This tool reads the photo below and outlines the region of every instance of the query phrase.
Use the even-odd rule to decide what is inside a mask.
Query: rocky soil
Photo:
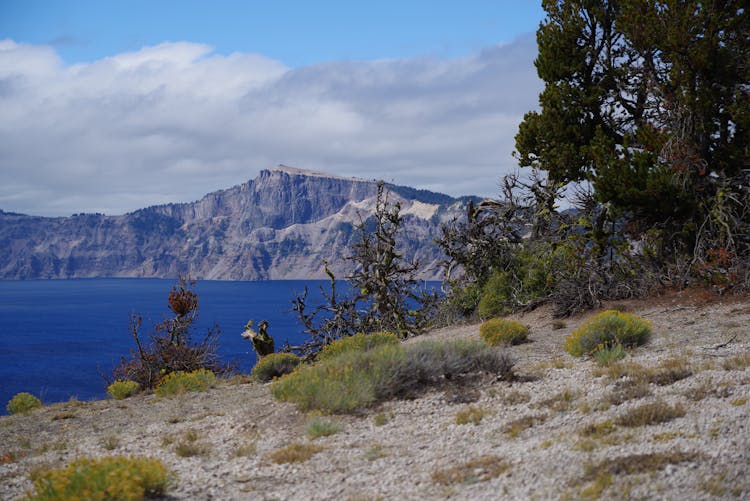
[[[563,338],[593,313],[557,322],[544,308],[516,317],[531,326],[531,342],[509,348],[516,360],[517,381],[508,382],[479,379],[435,389],[413,400],[387,402],[359,414],[325,417],[341,426],[339,433],[312,440],[305,427],[313,417],[300,412],[291,404],[275,402],[266,386],[239,376],[207,392],[160,399],[150,394],[119,401],[70,402],[48,406],[30,414],[0,417],[0,499],[19,499],[32,485],[29,475],[80,457],[118,454],[156,456],[175,472],[172,499],[616,499],[750,499],[750,299],[712,301],[674,296],[653,301],[610,304],[652,321],[655,333],[650,344],[629,354],[622,362],[606,368],[591,360],[572,359],[563,349]],[[271,453],[291,444],[311,444],[320,449],[307,461],[278,464]],[[445,338],[478,336],[478,325],[442,329],[427,336]],[[666,408],[685,415],[657,424],[637,424],[638,417],[661,416]]]

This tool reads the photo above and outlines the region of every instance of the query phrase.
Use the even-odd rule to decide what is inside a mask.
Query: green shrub
[[[499,318],[496,318],[485,321],[480,327],[480,336],[489,346],[508,345],[514,345],[522,343],[526,341],[529,328],[525,325],[515,321]]]
[[[168,489],[172,480],[171,476],[163,464],[158,459],[115,456],[95,459],[84,458],[74,461],[64,468],[56,468],[45,473],[35,480],[33,492],[28,493],[26,499],[30,501],[36,501],[69,499],[104,500],[140,500],[148,496],[163,496]]]
[[[331,420],[318,417],[314,417],[307,422],[306,427],[307,436],[312,440],[321,437],[333,435],[341,431],[343,426]]]
[[[477,310],[482,294],[482,287],[476,284],[471,284],[462,286],[457,284],[450,284],[450,290],[444,299],[440,302],[438,315],[441,316],[448,322],[459,320],[470,316]]]
[[[609,346],[595,351],[593,355],[598,365],[605,367],[607,367],[616,362],[624,358],[626,355],[625,351],[621,344],[618,343],[613,346]]]
[[[317,359],[320,361],[327,360],[338,356],[344,353],[352,351],[366,351],[382,345],[393,344],[400,344],[398,337],[394,333],[386,332],[377,332],[369,334],[361,333],[346,337],[341,338],[325,346],[318,355]]]
[[[303,410],[319,409],[336,412],[345,412],[369,405],[376,401],[378,385],[384,385],[384,380],[392,377],[395,368],[405,355],[405,350],[399,345],[391,345],[387,344],[367,351],[353,351],[345,352],[336,357],[324,360],[315,365],[301,368],[275,381],[271,388],[272,395],[279,400],[293,401]]]
[[[511,302],[512,295],[510,278],[506,272],[495,272],[488,280],[482,290],[477,309],[480,317],[484,318],[495,317],[507,314],[512,311]]]
[[[645,344],[650,337],[651,333],[650,323],[634,315],[614,310],[608,310],[596,315],[565,339],[565,349],[574,356],[590,355],[600,350],[614,347],[618,344],[626,348]]]
[[[165,397],[182,394],[186,392],[198,392],[205,391],[216,384],[216,376],[211,372],[204,369],[199,369],[191,372],[183,372],[181,371],[170,373],[160,381],[154,391],[155,394],[161,397]]]
[[[271,387],[271,392],[276,399],[295,402],[302,410],[318,409],[335,412],[348,412],[388,398],[412,395],[417,391],[440,382],[450,377],[473,372],[487,372],[508,379],[512,377],[513,362],[507,355],[479,341],[455,341],[450,343],[432,342],[423,342],[405,348],[401,345],[386,344],[366,351],[346,351],[339,356],[321,361],[312,366],[303,367],[276,380]]]
[[[107,391],[110,396],[116,400],[124,399],[134,395],[140,391],[141,385],[135,381],[121,380],[113,383],[107,387]]]
[[[257,362],[252,371],[252,376],[256,381],[267,382],[284,375],[290,373],[301,363],[301,359],[295,355],[290,353],[273,353],[262,358]]]
[[[41,407],[42,403],[38,398],[31,394],[26,392],[22,392],[15,395],[7,404],[6,409],[9,414],[26,414],[35,408]]]

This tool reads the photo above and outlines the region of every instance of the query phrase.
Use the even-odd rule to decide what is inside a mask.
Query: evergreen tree
[[[546,86],[540,96],[540,111],[526,114],[515,139],[520,164],[545,171],[553,182],[588,181],[593,185],[597,199],[633,216],[645,226],[671,221],[677,229],[696,228],[708,200],[715,196],[720,184],[733,179],[750,166],[750,51],[748,45],[750,18],[745,1],[649,0],[546,0],[542,3],[547,15],[537,33],[539,52],[535,65]]]

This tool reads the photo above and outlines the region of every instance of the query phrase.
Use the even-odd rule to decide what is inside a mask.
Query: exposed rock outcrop
[[[228,189],[211,193],[196,202],[155,206],[119,216],[81,214],[70,217],[48,218],[0,212],[0,245],[5,251],[0,256],[0,279],[115,277],[172,277],[186,273],[195,278],[243,280],[325,278],[323,260],[328,259],[337,276],[345,276],[350,265],[345,259],[357,234],[354,228],[360,216],[365,219],[372,213],[377,188],[375,181],[341,177],[280,166],[262,171],[256,179]],[[442,256],[432,240],[439,234],[439,224],[461,213],[464,201],[439,194],[405,187],[389,186],[391,200],[400,202],[404,216],[403,251],[408,256],[415,255],[423,265],[423,278],[439,277],[437,265]]]

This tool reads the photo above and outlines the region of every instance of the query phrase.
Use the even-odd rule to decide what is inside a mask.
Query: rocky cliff
[[[372,214],[377,187],[375,181],[347,178],[280,166],[263,172],[255,179],[229,189],[211,193],[193,203],[154,206],[121,216],[83,214],[59,218],[47,218],[0,212],[0,279],[111,277],[173,277],[185,273],[195,278],[243,280],[325,278],[322,260],[327,259],[338,276],[345,276],[351,264],[345,260],[357,235],[354,227],[360,216],[365,219]],[[436,278],[441,273],[437,265],[442,256],[432,240],[439,234],[439,224],[462,212],[465,201],[434,193],[405,187],[389,186],[390,201],[400,201],[405,220],[402,240],[404,255],[415,256],[423,264],[423,278]]]

